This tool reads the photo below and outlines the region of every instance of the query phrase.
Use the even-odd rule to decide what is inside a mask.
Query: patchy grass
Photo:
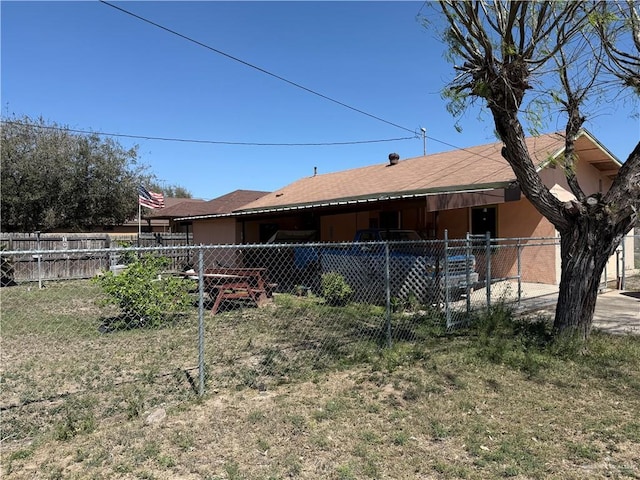
[[[100,292],[87,282],[50,283],[45,290],[28,290],[23,286],[2,289],[2,478],[182,478],[186,479],[281,478],[355,479],[378,478],[564,478],[640,478],[640,338],[593,333],[587,349],[576,352],[572,345],[549,342],[547,318],[515,323],[509,311],[501,308],[478,318],[468,330],[446,333],[439,311],[397,312],[392,319],[392,348],[386,348],[384,309],[364,305],[328,306],[316,297],[276,296],[273,304],[261,309],[228,308],[223,314],[205,316],[206,396],[198,399],[192,388],[198,356],[196,312],[164,328],[99,333],[104,318],[119,313],[96,307]],[[167,410],[167,418],[159,425],[146,425],[146,414],[160,406]]]

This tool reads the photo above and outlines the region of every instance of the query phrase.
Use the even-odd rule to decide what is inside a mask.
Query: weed
[[[346,305],[353,291],[350,285],[346,281],[342,275],[336,272],[323,273],[321,277],[321,287],[322,295],[330,306],[342,306]]]
[[[317,447],[322,450],[328,450],[331,444],[327,436],[321,433],[317,433],[311,436],[311,442]]]
[[[28,459],[32,457],[34,453],[34,448],[26,448],[24,449],[20,449],[16,451],[11,453],[6,460],[7,465],[6,468],[6,473],[8,474],[12,473],[14,467],[14,463],[19,461]]]
[[[392,442],[395,445],[399,446],[403,446],[407,443],[409,439],[409,435],[406,432],[402,431],[400,432],[399,432],[393,437]]]
[[[379,468],[377,462],[372,458],[366,458],[364,463],[363,470],[364,475],[370,478],[379,478]]]
[[[11,453],[7,459],[9,462],[17,460],[22,460],[27,459],[32,457],[34,452],[33,448],[24,448],[26,449],[21,449]]]
[[[62,419],[57,422],[54,426],[54,439],[64,441],[69,440],[79,434],[91,433],[97,427],[97,422],[93,411],[94,401],[88,397],[84,399],[73,399],[66,402],[61,410]]]
[[[258,410],[252,410],[248,415],[247,421],[251,424],[255,424],[261,421],[265,418],[265,416],[263,412]]]
[[[341,465],[336,468],[335,473],[335,480],[354,480],[357,478],[350,465]]]
[[[268,441],[263,438],[259,438],[257,441],[257,447],[259,451],[264,452],[268,451],[270,447],[270,445]]]
[[[461,466],[452,465],[442,460],[436,460],[432,463],[431,468],[435,471],[443,475],[447,478],[465,479],[470,477],[469,473],[465,467]]]
[[[374,432],[370,430],[364,430],[360,435],[364,443],[372,445],[380,442],[380,439],[378,435]]]
[[[47,474],[47,479],[50,480],[62,480],[64,477],[64,471],[62,467],[56,465],[49,468]]]
[[[601,457],[601,451],[595,446],[590,444],[584,443],[578,443],[570,442],[568,445],[568,449],[570,454],[574,459],[579,460],[583,460],[598,461]]]
[[[171,468],[175,466],[176,465],[176,461],[170,456],[160,454],[157,458],[157,462],[161,467],[166,468]]]
[[[125,412],[129,420],[137,418],[143,413],[145,406],[144,398],[141,389],[135,387],[126,391],[124,400],[125,406]]]
[[[230,461],[225,464],[224,469],[226,473],[229,480],[240,480],[244,478],[241,472],[239,465],[235,461]]]
[[[160,446],[158,442],[154,440],[149,440],[144,442],[142,448],[138,449],[137,452],[138,462],[143,462],[150,459],[156,459],[160,453]]]
[[[289,415],[287,418],[288,422],[293,426],[295,430],[300,431],[301,431],[305,430],[307,426],[307,422],[305,418],[301,415]]]
[[[195,440],[194,436],[191,431],[187,430],[180,430],[175,432],[172,439],[174,444],[181,450],[185,452],[193,449],[195,444]]]
[[[239,377],[239,383],[237,384],[237,388],[246,388],[244,387],[253,388],[257,388],[258,384],[259,373],[256,369],[252,368],[242,368],[237,371],[236,376]]]
[[[640,444],[640,423],[636,422],[626,423],[622,428],[622,431],[627,440],[636,444]]]
[[[125,474],[129,474],[133,472],[133,468],[132,467],[129,463],[125,462],[123,463],[119,463],[115,465],[114,464],[113,470],[115,473],[125,475]]]
[[[432,436],[435,440],[443,440],[449,436],[449,430],[444,424],[437,420],[433,419],[429,423],[430,428],[430,432]]]
[[[341,399],[332,399],[325,403],[323,408],[315,411],[313,417],[317,421],[321,421],[336,418],[340,412],[344,410],[346,406],[345,402]]]
[[[296,455],[290,454],[285,457],[284,464],[287,470],[287,476],[291,477],[295,477],[299,476],[302,470],[302,466],[299,459]]]
[[[162,271],[167,268],[169,262],[168,258],[147,255],[129,264],[125,271],[117,275],[113,272],[107,272],[101,276],[95,277],[94,281],[100,286],[105,294],[104,303],[119,306],[124,315],[108,325],[109,330],[125,329],[149,326],[155,327],[167,324],[172,318],[172,314],[182,312],[192,303],[188,291],[188,285],[177,278],[169,276],[162,276]]]

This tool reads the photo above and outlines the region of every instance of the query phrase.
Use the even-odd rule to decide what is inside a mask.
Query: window
[[[381,211],[379,215],[380,222],[379,227],[383,229],[396,229],[400,228],[399,221],[400,215],[398,211]]]
[[[487,207],[473,208],[471,212],[471,233],[475,235],[485,235],[488,231],[492,238],[497,238],[497,213],[496,215],[497,208],[495,207]]]

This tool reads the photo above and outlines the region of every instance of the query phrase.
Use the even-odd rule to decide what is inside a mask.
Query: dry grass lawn
[[[376,328],[378,311],[358,306],[331,309],[309,298],[281,296],[269,309],[234,309],[207,319],[207,394],[199,399],[192,387],[197,356],[195,314],[165,328],[99,333],[105,311],[93,305],[98,293],[87,282],[70,285],[52,285],[40,293],[16,286],[2,291],[2,478],[13,479],[141,479],[439,479],[460,478],[571,479],[640,478],[640,337],[594,334],[585,350],[569,341],[549,344],[545,322],[513,323],[510,314],[499,309],[490,317],[478,318],[477,327],[453,333],[444,332],[436,315],[426,312],[400,313],[393,348],[386,348]],[[147,423],[147,415],[163,407],[167,417],[155,424]]]

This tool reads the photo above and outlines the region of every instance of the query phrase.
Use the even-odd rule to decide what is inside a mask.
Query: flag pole
[[[137,242],[139,247],[140,246],[141,226],[141,206],[139,198],[138,200],[138,242]]]

